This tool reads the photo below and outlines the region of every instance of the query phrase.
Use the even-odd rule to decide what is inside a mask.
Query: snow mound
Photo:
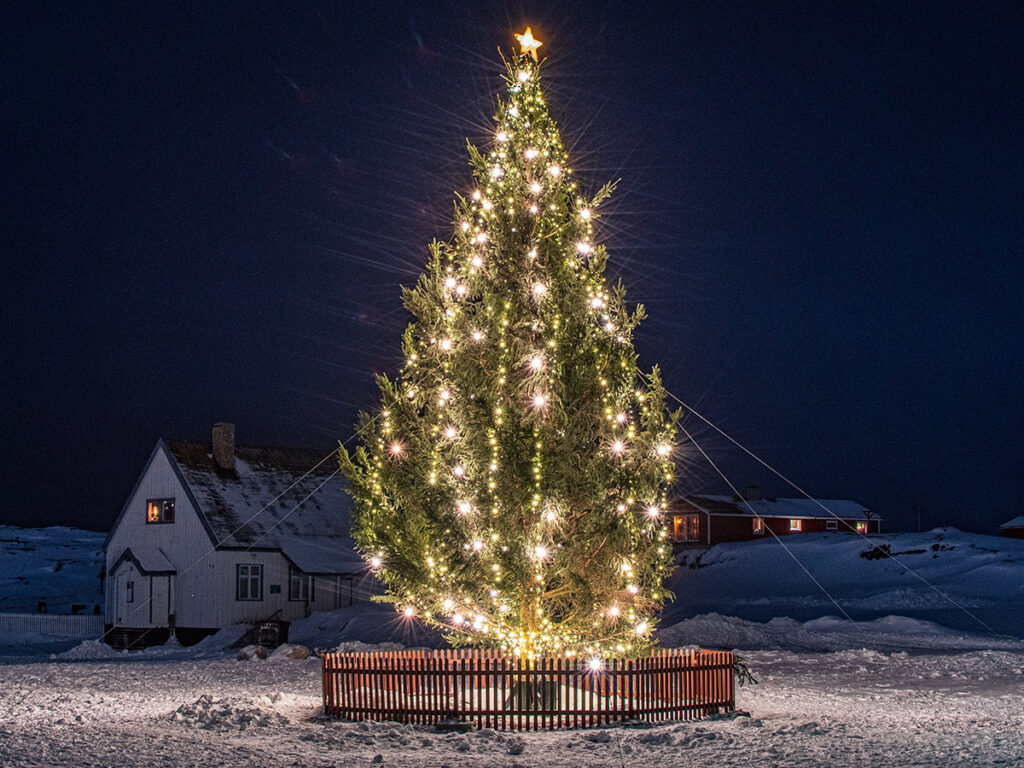
[[[801,623],[791,618],[777,617],[765,623],[755,622],[709,612],[660,629],[658,635],[661,645],[672,646],[696,645],[709,648],[729,648],[751,650],[781,650],[826,652],[867,648],[886,651],[919,650],[935,651],[964,650],[1024,650],[1024,641],[1009,637],[973,634],[950,629],[929,621],[901,616],[887,616],[871,621],[854,622],[835,616],[827,616]]]
[[[288,719],[269,707],[278,702],[284,694],[275,694],[255,700],[241,701],[226,699],[215,699],[211,694],[204,694],[193,703],[180,706],[171,716],[172,721],[185,725],[210,730],[246,730],[256,728],[285,726],[289,723]]]
[[[94,639],[84,641],[64,652],[50,655],[50,659],[68,661],[93,660],[107,660],[125,656],[129,651],[115,649],[100,640]]]

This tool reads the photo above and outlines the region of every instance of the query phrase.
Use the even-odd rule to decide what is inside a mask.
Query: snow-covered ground
[[[0,766],[352,766],[689,766],[1024,766],[1024,543],[945,530],[877,538],[938,589],[1000,631],[994,635],[892,561],[859,556],[871,547],[857,537],[830,535],[792,537],[786,542],[857,622],[836,616],[836,608],[772,541],[730,545],[687,555],[671,586],[678,595],[659,634],[664,645],[694,644],[738,649],[760,684],[738,689],[737,707],[750,714],[644,728],[620,726],[583,732],[442,734],[429,728],[383,723],[348,723],[320,718],[319,660],[292,660],[284,647],[265,660],[237,661],[228,646],[242,631],[230,628],[190,649],[172,645],[139,652],[117,652],[93,640],[58,650],[26,637],[6,650],[0,640]],[[372,605],[315,615],[291,627],[291,640],[313,647],[361,648],[363,643],[436,644],[437,638],[412,627],[386,606]]]
[[[723,545],[687,552],[669,585],[676,599],[666,607],[663,624],[711,612],[759,621],[785,616],[802,622],[841,612],[802,568],[802,564],[853,619],[869,621],[891,615],[903,615],[973,632],[985,632],[985,624],[998,632],[1024,638],[1024,541],[963,532],[951,527],[925,532],[862,536],[844,533],[784,536],[785,548],[773,539]],[[891,556],[863,557],[875,547],[887,547]]]
[[[0,666],[0,764],[7,766],[341,766],[382,764],[386,766],[791,766],[1015,766],[1024,762],[1024,649],[919,653],[848,650],[833,652],[752,651],[744,655],[761,683],[739,689],[737,705],[751,715],[643,728],[615,727],[583,732],[442,734],[425,727],[380,723],[350,723],[320,719],[319,660],[292,660],[281,653],[266,660],[239,661],[208,648],[197,653],[186,649],[151,651],[92,661],[63,659]]]
[[[96,605],[102,605],[102,594],[100,590],[100,574],[103,564],[103,544],[106,534],[65,527],[54,527],[34,529],[0,525],[0,612],[36,612],[39,602],[45,602],[50,613],[70,613],[72,604],[86,605],[85,612],[91,613]]]

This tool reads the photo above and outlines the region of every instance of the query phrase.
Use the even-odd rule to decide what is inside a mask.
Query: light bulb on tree
[[[352,536],[400,613],[414,609],[409,619],[438,628],[455,644],[468,643],[532,655],[563,653],[580,658],[639,653],[650,644],[653,623],[665,594],[659,586],[674,565],[654,509],[669,502],[665,447],[674,445],[676,415],[667,413],[659,371],[641,375],[630,335],[641,318],[605,274],[606,258],[595,212],[615,185],[588,189],[591,179],[577,179],[556,122],[548,111],[537,53],[540,42],[527,30],[519,54],[509,57],[507,89],[499,101],[487,151],[471,151],[472,178],[464,179],[469,194],[457,197],[451,227],[431,245],[424,278],[402,295],[412,317],[401,344],[403,366],[396,377],[378,376],[383,419],[362,418],[357,448],[338,452],[353,496]],[[427,176],[438,168],[410,169]]]

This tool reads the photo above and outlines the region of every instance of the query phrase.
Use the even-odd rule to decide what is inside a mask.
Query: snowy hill
[[[871,621],[894,614],[935,622],[964,631],[986,632],[984,625],[970,616],[967,611],[998,632],[1024,637],[1024,541],[966,533],[953,528],[941,528],[929,532],[874,535],[870,539],[850,534],[809,534],[784,538],[785,548],[776,539],[717,545],[709,550],[684,553],[669,585],[676,598],[665,610],[662,627],[702,614],[715,613],[763,623],[780,616],[805,621],[841,613],[836,603],[857,621]],[[813,582],[811,575],[835,599],[835,603]]]
[[[49,613],[70,613],[72,604],[85,605],[89,614],[97,604],[102,606],[102,594],[100,590],[100,574],[103,563],[103,542],[106,534],[65,527],[52,527],[40,529],[0,526],[0,612],[36,612],[38,603],[45,600]]]

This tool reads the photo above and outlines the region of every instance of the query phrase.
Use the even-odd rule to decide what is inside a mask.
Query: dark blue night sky
[[[667,387],[818,497],[853,498],[881,512],[889,529],[946,524],[987,532],[1024,510],[1024,57],[1020,3],[556,3],[336,2],[293,6],[207,3],[184,9],[152,4],[4,3],[0,10],[0,133],[4,142],[2,181],[1,524],[109,527],[158,437],[206,437],[213,421],[234,420],[242,443],[332,446],[351,435],[356,411],[374,404],[373,372],[397,370],[403,325],[398,286],[415,282],[431,238],[448,236],[453,193],[470,187],[464,139],[485,143],[501,82],[498,50],[528,23],[542,41],[549,98],[583,181],[594,190],[609,178],[623,180],[598,229],[632,300],[646,304],[650,317],[637,334],[642,363],[662,365]],[[684,423],[738,486],[758,483],[767,494],[792,495],[782,483],[692,418]],[[722,483],[686,450],[687,488],[720,491]]]

